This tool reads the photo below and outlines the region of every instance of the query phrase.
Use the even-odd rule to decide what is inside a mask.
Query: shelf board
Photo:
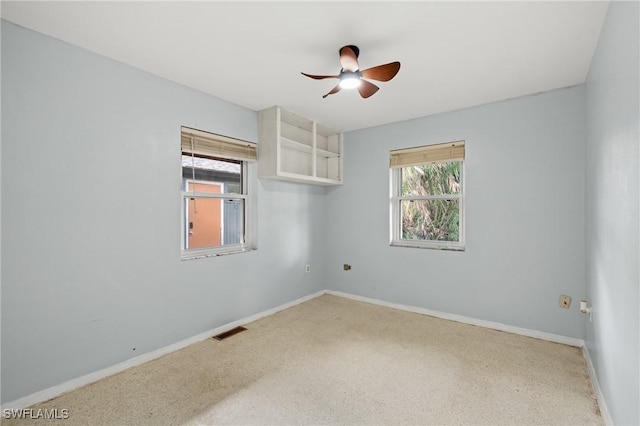
[[[339,180],[329,179],[330,178],[317,177],[313,177],[314,181],[319,184],[328,185],[341,185],[343,182]]]
[[[288,149],[292,149],[298,151],[311,154],[312,152],[312,147],[303,143],[290,139],[281,136],[280,138],[281,142],[281,146]]]
[[[321,149],[318,148],[317,150],[316,148],[317,156],[328,158],[333,158],[338,157],[341,155],[338,153]]]
[[[302,183],[312,183],[322,185],[341,185],[343,182],[339,180],[335,180],[331,179],[313,176],[282,171],[276,176],[271,177],[275,179],[290,181],[294,181]]]

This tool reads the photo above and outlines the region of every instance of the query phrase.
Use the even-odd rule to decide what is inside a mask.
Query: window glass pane
[[[242,163],[237,161],[216,159],[204,157],[187,155],[182,155],[182,164],[183,190],[188,191],[193,191],[195,181],[195,190],[204,192],[229,193],[242,194]],[[202,186],[209,184],[213,187]]]
[[[412,240],[447,241],[459,241],[459,202],[456,198],[455,200],[401,200],[401,239]]]
[[[402,196],[415,196],[436,195],[459,194],[461,189],[460,184],[460,176],[461,162],[443,162],[445,163],[428,164],[417,166],[406,167],[401,169],[402,183]]]
[[[184,226],[186,230],[184,244],[186,249],[193,249],[214,247],[239,244],[243,243],[244,237],[244,200],[191,197],[184,197],[185,221]]]

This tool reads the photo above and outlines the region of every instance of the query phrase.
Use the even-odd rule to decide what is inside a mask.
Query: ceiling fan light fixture
[[[370,97],[378,91],[379,87],[369,81],[369,79],[386,82],[394,78],[400,68],[400,62],[397,61],[361,70],[358,63],[359,49],[353,45],[348,45],[343,47],[339,50],[341,69],[339,75],[315,75],[302,72],[301,74],[312,79],[320,80],[330,78],[335,78],[339,79],[338,84],[322,97],[325,98],[330,95],[340,92],[343,89],[357,89],[361,97],[365,99]]]
[[[341,74],[339,86],[343,89],[354,89],[360,86],[362,82],[361,81],[359,72],[346,72],[346,71]]]

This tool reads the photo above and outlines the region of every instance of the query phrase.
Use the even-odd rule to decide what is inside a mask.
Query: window
[[[458,250],[464,250],[464,212],[463,171],[465,150],[463,141],[390,151],[391,245],[396,246]]]
[[[187,259],[245,251],[249,249],[248,222],[250,206],[248,195],[248,162],[257,160],[255,144],[184,127],[181,130],[182,171],[182,258]]]

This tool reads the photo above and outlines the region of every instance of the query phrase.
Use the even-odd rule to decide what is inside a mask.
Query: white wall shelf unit
[[[322,185],[338,185],[343,183],[343,136],[341,132],[298,114],[285,110],[278,106],[274,106],[259,112],[258,174],[259,178],[268,178]]]

